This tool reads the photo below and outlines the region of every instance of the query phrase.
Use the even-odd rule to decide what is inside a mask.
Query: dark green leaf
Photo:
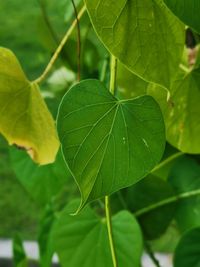
[[[200,228],[195,228],[197,229],[193,229],[185,234],[180,241],[177,247],[175,252],[174,263],[174,267],[199,267],[200,265]]]
[[[167,5],[174,13],[176,15],[186,24],[193,28],[200,33],[200,25],[199,14],[200,4],[199,0],[164,0],[164,1]]]
[[[128,100],[117,100],[98,80],[86,80],[72,87],[64,97],[60,107],[57,122],[59,136],[62,144],[62,148],[66,161],[72,172],[81,192],[82,199],[80,209],[88,202],[97,199],[131,185],[143,178],[160,160],[164,150],[165,142],[164,126],[162,116],[159,107],[152,97],[148,96],[144,96]]]
[[[199,190],[195,196],[188,196],[187,198],[179,200],[176,212],[176,219],[179,227],[181,231],[185,231],[189,229],[200,225],[200,165],[194,160],[187,157],[182,158],[175,164],[169,177],[169,181],[175,189],[177,194],[179,195],[183,193],[189,193],[193,191]]]
[[[147,209],[152,205],[158,203],[163,200],[174,196],[174,190],[170,184],[156,177],[152,176],[147,176],[147,177],[133,186],[127,189],[125,196],[125,201],[128,207],[132,212],[137,214],[139,211],[138,218],[140,223],[142,227],[147,239],[154,239],[158,237],[165,231],[168,226],[174,215],[175,210],[176,206],[174,203],[168,205],[164,205],[160,207],[153,210],[148,211],[143,214],[139,212],[145,208]]]

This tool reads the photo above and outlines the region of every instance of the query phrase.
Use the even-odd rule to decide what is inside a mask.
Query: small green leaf
[[[185,234],[180,241],[175,251],[174,263],[174,267],[199,267],[200,265],[200,228],[195,228]]]
[[[187,198],[179,200],[175,216],[180,230],[183,232],[187,230],[195,227],[200,226],[200,167],[197,161],[185,156],[180,159],[174,166],[169,177],[169,181],[174,188],[178,196],[182,193],[189,193],[197,190],[198,194],[192,196],[188,196]]]
[[[127,187],[135,183],[141,179],[158,163],[162,156],[165,144],[165,130],[161,112],[157,104],[151,96],[144,96],[128,100],[118,100],[105,88],[103,84],[96,80],[86,80],[74,86],[68,91],[64,97],[60,106],[57,122],[58,131],[65,159],[72,172],[81,192],[82,199],[80,209],[88,202],[112,193],[122,188]]]
[[[53,162],[57,153],[59,147],[59,143],[53,119],[45,103],[40,94],[38,85],[34,83],[29,82],[21,68],[21,67],[14,54],[9,50],[4,48],[0,48],[0,132],[8,141],[10,145],[14,144],[20,148],[24,149],[37,163],[46,164]]]
[[[149,175],[144,179],[133,186],[129,188],[125,192],[125,200],[129,209],[134,213],[138,215],[138,219],[142,227],[147,239],[153,239],[157,238],[166,230],[172,219],[175,213],[176,203],[172,203],[167,205],[164,205],[153,210],[147,211],[141,215],[140,212],[141,210],[146,209],[151,206],[175,195],[173,188],[170,184],[155,176]]]
[[[24,252],[23,242],[21,238],[18,234],[16,234],[13,240],[13,250],[14,262],[14,266],[17,267],[28,267],[28,259],[27,261],[25,250]]]
[[[166,127],[166,131],[167,141],[178,149],[185,153],[197,154],[200,153],[200,104],[200,69],[195,69],[187,74],[183,73],[179,73],[170,90],[170,99],[167,95],[167,91],[160,87],[154,86],[149,87],[148,94],[152,95],[160,105],[161,109],[162,109]]]
[[[199,14],[200,4],[199,0],[163,0],[172,11],[177,16],[186,24],[193,28],[200,33],[200,25]]]
[[[176,73],[182,56],[185,38],[184,33],[184,27],[179,21],[168,9],[162,0],[144,0],[139,2],[135,0],[117,0],[117,4],[115,0],[85,0],[88,12],[93,25],[99,37],[109,51],[131,70],[131,71],[146,80],[157,83],[169,88],[171,82]]]
[[[11,156],[12,165],[18,179],[35,201],[41,205],[44,205],[50,202],[54,196],[58,194],[61,190],[67,183],[71,175],[66,165],[62,156],[60,150],[57,155],[54,163],[43,166],[39,166],[32,161],[23,151],[17,150],[13,148],[10,152]]]
[[[63,267],[108,267],[112,267],[112,261],[107,230],[106,222],[104,218],[103,219],[97,216],[91,208],[87,207],[80,213],[76,216],[69,215],[77,204],[74,202],[69,205],[60,215],[54,227],[53,234],[53,239],[56,253],[58,254],[60,262]],[[112,219],[114,244],[116,249],[116,255],[119,267],[140,267],[140,260],[142,252],[142,237],[140,228],[133,215],[126,211],[122,211],[114,216]]]

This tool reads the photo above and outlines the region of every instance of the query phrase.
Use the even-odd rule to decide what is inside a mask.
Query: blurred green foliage
[[[24,238],[29,239],[35,239],[37,231],[39,214],[39,209],[19,182],[11,168],[8,147],[7,143],[0,136],[0,195],[2,196],[0,202],[0,238],[5,238],[12,237],[15,232],[20,232]]]

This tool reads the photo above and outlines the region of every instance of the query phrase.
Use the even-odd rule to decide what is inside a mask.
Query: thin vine
[[[108,234],[110,247],[112,259],[113,265],[113,267],[118,267],[117,259],[116,254],[114,242],[113,236],[112,225],[111,214],[110,209],[110,205],[109,196],[105,196],[105,206],[106,218]],[[117,59],[113,56],[111,55],[110,76],[110,91],[114,96],[115,92],[116,85]]]
[[[135,212],[134,216],[135,215],[137,217],[142,216],[144,214],[161,207],[165,205],[166,205],[179,201],[179,200],[191,197],[198,195],[200,195],[200,189],[199,189],[188,192],[185,192],[178,195],[173,196],[160,201],[154,204],[148,206]]]
[[[118,267],[117,259],[116,254],[114,243],[113,236],[112,225],[111,216],[112,218],[110,211],[110,205],[109,196],[106,196],[105,199],[105,205],[106,219],[108,234],[110,247],[112,259],[113,265],[113,267]]]
[[[77,80],[80,81],[81,79],[81,40],[80,25],[78,15],[77,9],[75,4],[74,0],[71,0],[74,10],[75,17],[77,22],[77,70],[78,68],[77,73]]]
[[[37,79],[32,82],[37,83],[41,83],[46,77],[54,64],[63,48],[73,31],[77,24],[77,19],[75,19],[72,23],[70,27],[64,36],[62,40],[56,50],[49,62],[47,66],[41,76],[37,78]],[[77,16],[78,20],[82,17],[86,10],[85,4],[79,12]]]
[[[146,251],[149,256],[156,267],[161,267],[160,263],[157,259],[152,250],[150,245],[149,244],[147,240],[145,243],[145,245]]]

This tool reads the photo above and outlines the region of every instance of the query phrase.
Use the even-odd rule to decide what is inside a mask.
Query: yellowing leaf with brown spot
[[[8,141],[10,145],[14,144],[23,149],[25,149],[34,161],[40,164],[47,164],[54,161],[59,147],[59,143],[57,135],[54,121],[40,93],[38,85],[29,81],[26,77],[15,55],[9,50],[1,47],[0,50],[0,132]]]

